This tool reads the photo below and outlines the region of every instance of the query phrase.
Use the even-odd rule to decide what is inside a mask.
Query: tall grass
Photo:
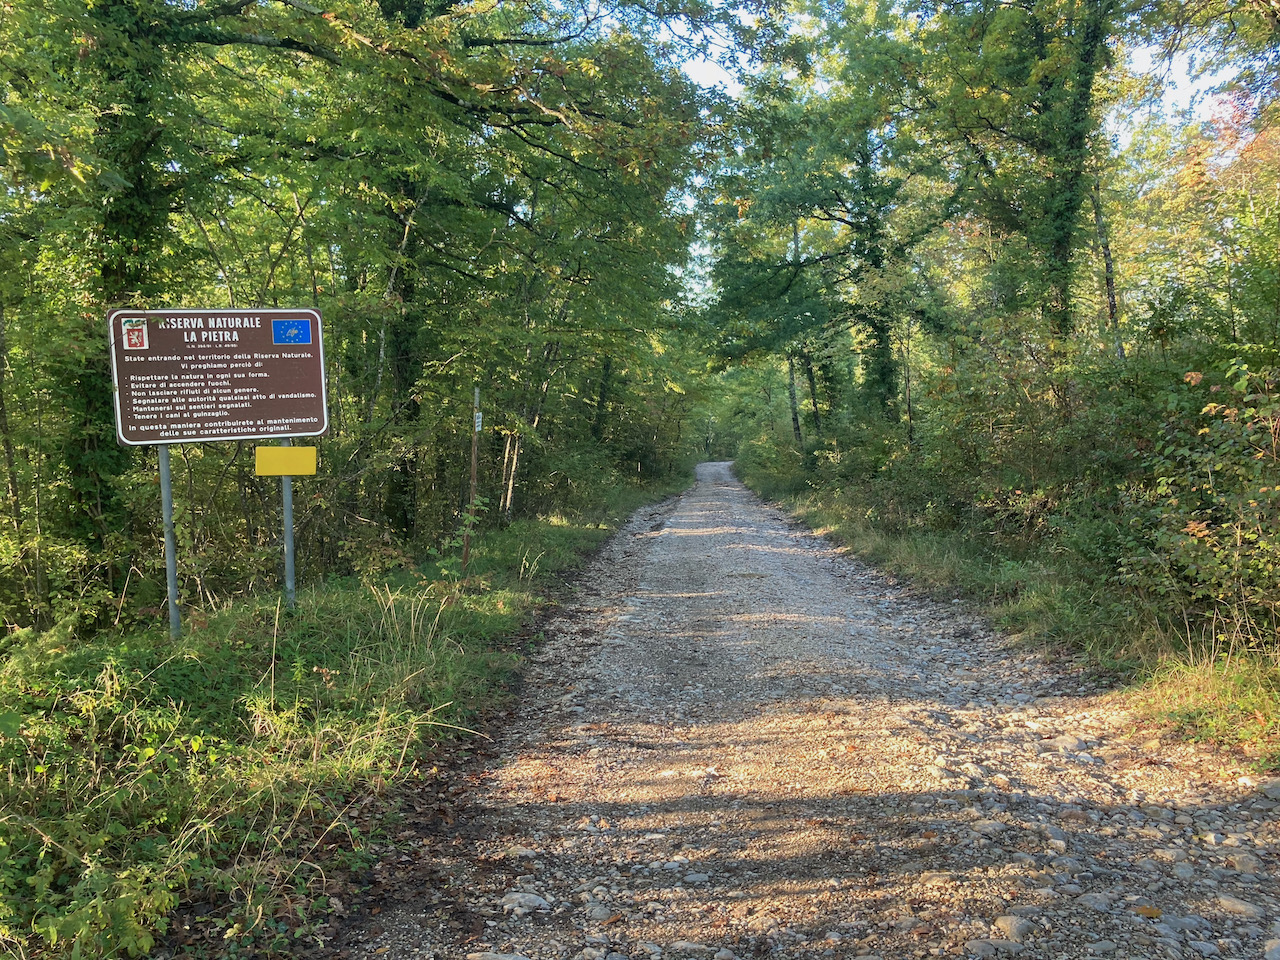
[[[284,618],[270,601],[236,606],[175,644],[159,631],[76,641],[33,635],[0,666],[0,691],[23,715],[20,735],[0,742],[7,777],[0,784],[0,846],[5,856],[0,871],[0,934],[12,947],[33,931],[50,947],[92,940],[106,954],[146,953],[181,892],[194,885],[223,891],[238,903],[227,925],[231,935],[261,926],[263,895],[285,886],[312,905],[327,892],[315,864],[319,852],[360,855],[362,841],[342,819],[349,796],[395,778],[426,742],[432,726],[455,723],[512,665],[511,654],[478,648],[486,633],[460,634],[437,589],[333,587],[304,595],[298,613]],[[512,626],[519,612],[496,612],[486,598],[465,600],[469,622],[496,636]]]
[[[1064,642],[1088,654],[1097,663],[1112,669],[1133,668],[1137,650],[1124,641],[1125,618],[1134,612],[1112,602],[1098,589],[1082,581],[1062,559],[1042,554],[1012,556],[966,531],[910,530],[889,532],[874,524],[850,500],[825,492],[792,497],[784,502],[798,518],[880,569],[905,578],[937,595],[962,596],[984,608],[997,624],[1031,642]]]
[[[1181,631],[1169,629],[1153,652],[1153,669],[1134,698],[1151,714],[1171,722],[1189,738],[1236,746],[1252,758],[1259,769],[1280,771],[1280,658],[1272,644],[1241,632],[1238,625],[1249,620],[1229,614],[1198,627],[1186,623]]]

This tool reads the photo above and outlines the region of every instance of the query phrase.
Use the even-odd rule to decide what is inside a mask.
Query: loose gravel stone
[[[1227,913],[1252,919],[1263,919],[1267,912],[1260,906],[1226,894],[1222,894],[1217,897],[1219,906]]]
[[[1035,923],[1023,917],[1007,915],[998,918],[995,922],[996,928],[1008,939],[1017,942],[1021,942],[1040,929]]]
[[[606,905],[599,903],[592,903],[587,906],[585,913],[588,919],[595,921],[603,921],[608,919],[615,914],[612,909]]]
[[[372,874],[387,898],[376,918],[350,917],[329,942],[353,960],[618,960],[990,957],[1054,960],[1223,957],[1280,960],[1280,884],[1276,881],[1280,779],[1259,782],[1229,759],[1141,724],[1106,685],[1070,661],[1018,646],[959,603],[934,600],[851,559],[750,495],[723,464],[703,464],[697,486],[678,499],[639,512],[604,547],[565,606],[538,625],[545,637],[525,662],[518,697],[483,763],[430,782],[408,806],[425,812]]]
[[[1226,861],[1228,867],[1243,874],[1254,875],[1262,871],[1263,867],[1261,860],[1252,854],[1248,853],[1237,853],[1228,857]]]
[[[1097,892],[1099,893],[1084,893],[1077,897],[1076,902],[1084,907],[1101,912],[1107,912],[1111,910],[1112,906],[1112,898],[1106,893]]]

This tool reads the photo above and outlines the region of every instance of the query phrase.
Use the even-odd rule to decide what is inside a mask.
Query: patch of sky
[[[1176,124],[1198,124],[1210,120],[1219,106],[1222,88],[1232,80],[1234,74],[1229,70],[1209,72],[1196,69],[1196,52],[1181,52],[1170,58],[1163,57],[1158,49],[1153,47],[1136,47],[1127,51],[1127,69],[1130,75],[1147,80],[1154,95],[1144,99],[1144,106],[1137,109],[1131,99],[1111,110],[1105,122],[1105,129],[1114,143],[1122,149],[1126,148],[1139,127],[1152,121],[1163,121]]]

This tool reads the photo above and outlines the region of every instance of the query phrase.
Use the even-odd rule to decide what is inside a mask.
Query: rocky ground
[[[722,464],[703,464],[697,486],[679,500],[639,513],[598,558],[531,661],[519,705],[500,727],[491,753],[462,780],[441,778],[414,801],[419,813],[376,873],[379,902],[330,944],[339,955],[443,960],[810,957],[1280,958],[1279,781],[1251,778],[1226,759],[1142,727],[1113,695],[1069,664],[1014,647],[961,605],[924,598],[852,560],[755,499]]]

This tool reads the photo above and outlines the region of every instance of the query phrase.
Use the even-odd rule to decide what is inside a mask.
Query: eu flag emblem
[[[274,345],[287,345],[312,344],[311,322],[307,319],[288,319],[284,320],[272,319],[272,341]]]

